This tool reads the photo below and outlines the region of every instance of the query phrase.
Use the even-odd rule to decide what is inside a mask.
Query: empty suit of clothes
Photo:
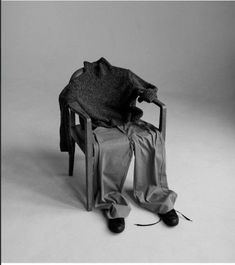
[[[129,122],[123,125],[112,128],[98,127],[94,130],[94,137],[96,142],[95,147],[95,172],[98,183],[98,191],[95,206],[101,209],[105,209],[109,218],[114,218],[127,217],[130,211],[130,207],[127,199],[123,196],[122,191],[126,177],[133,153],[135,154],[134,167],[134,184],[133,191],[135,199],[140,206],[156,213],[165,213],[173,209],[177,194],[168,188],[166,172],[165,147],[164,140],[160,132],[152,125],[141,120],[134,122]]]

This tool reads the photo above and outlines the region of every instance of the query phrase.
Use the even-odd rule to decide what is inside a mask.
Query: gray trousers
[[[98,191],[95,203],[95,208],[105,209],[109,218],[127,217],[131,209],[127,200],[123,195],[122,191],[126,177],[133,153],[135,154],[134,173],[134,181],[133,194],[138,204],[142,207],[156,213],[165,213],[173,209],[177,194],[168,188],[166,172],[165,147],[164,140],[157,128],[150,124],[141,120],[136,122],[130,122],[122,126],[118,126],[113,128],[97,127],[94,131],[94,135],[96,143],[95,148],[95,163],[96,167],[94,171],[98,180]]]

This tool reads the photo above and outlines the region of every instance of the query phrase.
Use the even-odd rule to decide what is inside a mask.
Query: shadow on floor
[[[36,150],[28,149],[13,148],[4,152],[2,162],[3,160],[3,179],[6,183],[19,186],[19,189],[32,191],[38,193],[44,197],[44,199],[39,202],[42,203],[46,199],[46,203],[61,207],[70,207],[83,210],[85,206],[85,196],[84,173],[82,168],[80,177],[81,181],[78,182],[75,190],[73,179],[76,177],[69,177],[67,172],[68,166],[68,157],[67,153],[60,153],[53,150],[46,150],[40,149]],[[84,162],[82,157],[75,156],[80,165]],[[79,169],[79,165],[75,165],[74,175],[78,175]]]

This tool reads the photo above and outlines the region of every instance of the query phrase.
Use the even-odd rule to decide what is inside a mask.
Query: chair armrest
[[[158,99],[155,99],[151,102],[153,103],[161,108],[166,108],[166,105],[163,103]]]
[[[160,106],[160,116],[159,129],[162,134],[162,135],[165,141],[166,137],[166,116],[167,112],[166,105],[159,100],[157,99],[155,99],[151,102],[154,104],[158,106],[159,108]]]
[[[93,156],[92,137],[93,136],[92,131],[92,124],[90,116],[83,110],[77,102],[72,102],[74,103],[69,103],[68,106],[72,113],[70,121],[71,126],[74,126],[75,124],[75,114],[79,115],[83,120],[84,121],[85,131],[85,152],[89,158]]]

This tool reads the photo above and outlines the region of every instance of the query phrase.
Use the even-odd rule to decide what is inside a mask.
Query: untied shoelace
[[[161,222],[162,219],[160,217],[159,220],[156,222],[148,224],[134,224],[137,226],[152,226],[158,224],[160,222]],[[178,213],[182,215],[180,216],[183,216],[187,221],[191,221],[192,223],[192,220],[191,219],[187,217],[183,214],[180,212],[176,210],[174,210]]]

